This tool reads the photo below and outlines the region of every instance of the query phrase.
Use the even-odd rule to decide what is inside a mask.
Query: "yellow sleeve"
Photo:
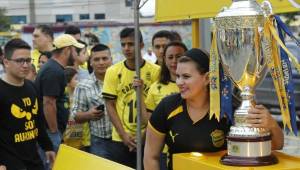
[[[103,84],[103,90],[102,92],[103,98],[108,99],[109,99],[113,100],[117,98],[117,87],[118,83],[117,81],[117,77],[113,68],[113,66],[109,68],[108,68],[106,72]]]
[[[154,96],[154,91],[156,86],[156,82],[155,84],[152,84],[148,92],[147,97],[145,101],[146,109],[149,111],[153,112],[156,106]]]
[[[32,62],[34,65],[37,71],[39,70],[38,63],[39,58],[40,56],[40,52],[36,49],[35,49],[31,51],[31,54]]]
[[[156,67],[154,71],[153,81],[152,82],[158,81],[159,80],[160,72],[160,68],[161,70],[160,66],[155,65]]]

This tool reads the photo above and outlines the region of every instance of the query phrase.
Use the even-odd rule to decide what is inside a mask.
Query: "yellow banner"
[[[221,107],[220,94],[220,85],[219,66],[219,58],[217,46],[216,34],[216,30],[214,30],[213,33],[213,38],[211,46],[210,55],[209,69],[210,87],[210,119],[214,116],[219,122],[220,118],[220,111]]]
[[[233,0],[156,0],[156,7],[155,20],[158,22],[181,20],[193,19],[202,18],[208,18],[215,17],[220,11],[223,7],[229,7]],[[273,7],[273,12],[278,13],[293,12],[300,10],[295,7],[300,6],[300,0],[269,0]],[[256,2],[260,3],[264,0],[259,0]]]
[[[278,99],[280,106],[283,123],[284,127],[288,126],[287,127],[292,131],[292,127],[291,125],[289,108],[288,101],[289,100],[284,86],[284,82],[283,73],[281,65],[281,60],[278,54],[278,47],[277,43],[282,43],[276,32],[276,31],[273,25],[273,21],[272,17],[269,17],[264,27],[264,33],[267,43],[266,43],[264,48],[267,59],[267,64],[271,74],[276,91]]]

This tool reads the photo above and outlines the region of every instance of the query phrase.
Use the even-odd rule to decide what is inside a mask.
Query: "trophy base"
[[[233,166],[263,166],[270,165],[278,163],[278,159],[272,154],[271,147],[271,136],[269,132],[265,129],[239,126],[231,126],[229,136],[227,136],[227,154],[222,157],[220,161],[223,164]]]
[[[268,156],[262,157],[245,157],[231,156],[227,154],[226,154],[221,158],[220,162],[225,165],[234,166],[264,166],[276,164],[278,163],[278,159],[272,154]]]

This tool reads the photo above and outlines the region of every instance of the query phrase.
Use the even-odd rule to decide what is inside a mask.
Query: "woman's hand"
[[[274,129],[277,125],[277,124],[276,120],[272,117],[269,111],[262,105],[256,105],[255,107],[248,110],[247,121],[247,123],[251,124],[252,127],[259,128],[265,128],[269,130],[270,130]]]
[[[271,116],[270,112],[262,105],[256,105],[255,107],[248,110],[247,121],[252,127],[259,128],[264,128],[269,130],[271,134],[272,142],[272,150],[278,150],[283,148],[284,140],[284,136],[282,130],[279,126],[275,119]]]

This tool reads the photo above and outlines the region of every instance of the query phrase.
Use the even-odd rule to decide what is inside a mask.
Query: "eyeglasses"
[[[9,59],[7,60],[13,61],[20,65],[24,65],[25,61],[27,65],[28,64],[31,64],[32,60],[32,58],[19,58],[15,59]]]

